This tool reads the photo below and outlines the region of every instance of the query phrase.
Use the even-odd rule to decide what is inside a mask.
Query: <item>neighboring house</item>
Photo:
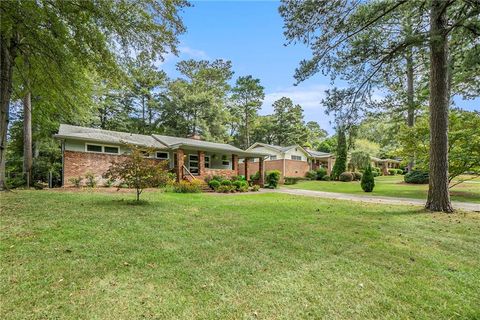
[[[203,179],[208,176],[218,175],[226,177],[239,175],[239,160],[247,158],[252,159],[258,159],[257,172],[259,168],[264,172],[263,161],[266,154],[258,151],[244,151],[228,144],[203,141],[197,136],[193,138],[183,138],[152,134],[148,135],[135,134],[61,124],[58,133],[54,136],[62,142],[63,175],[62,180],[64,186],[71,185],[70,179],[92,173],[100,180],[110,166],[111,162],[120,160],[128,150],[128,144],[151,148],[156,150],[147,156],[154,161],[168,161],[170,169],[176,173],[178,181],[185,179]],[[243,171],[251,172],[246,161],[242,166]],[[263,185],[263,174],[262,179],[258,182]]]
[[[384,175],[389,175],[388,169],[393,168],[400,168],[400,165],[401,161],[393,159],[382,159],[374,157],[371,157],[371,160],[372,166],[379,167],[381,168],[383,176]]]
[[[285,147],[260,143],[255,143],[245,151],[262,153],[270,155],[265,160],[265,171],[276,170],[281,171],[281,180],[283,181],[285,177],[304,177],[309,170],[314,170],[320,167],[326,167],[329,175],[334,162],[334,158],[331,154],[314,151],[306,149],[298,145],[294,145]],[[258,171],[258,165],[255,160],[251,160],[251,166],[250,175]],[[245,175],[245,173],[240,165],[240,174]]]

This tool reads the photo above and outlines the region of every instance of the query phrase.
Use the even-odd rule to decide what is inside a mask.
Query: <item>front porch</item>
[[[246,173],[249,173],[249,168],[248,164],[251,160],[250,159],[258,158],[260,171],[261,172],[259,184],[263,186],[264,182],[264,156],[252,154],[234,154],[221,152],[197,150],[177,149],[174,155],[174,170],[176,174],[177,182],[185,179],[189,180],[194,179],[206,180],[204,179],[210,176],[221,176],[225,178],[229,178],[239,175],[239,165],[243,165]],[[246,180],[249,181],[249,174],[245,175]],[[239,159],[244,159],[243,163],[239,164]]]

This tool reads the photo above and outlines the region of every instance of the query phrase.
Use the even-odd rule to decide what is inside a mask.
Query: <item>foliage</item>
[[[232,185],[232,181],[228,180],[223,180],[222,182],[221,180],[221,185],[230,186]]]
[[[337,148],[336,153],[337,151],[335,163],[332,170],[331,176],[333,180],[338,180],[340,174],[346,171],[347,167],[347,143],[346,139],[345,132],[342,128],[339,128],[337,134]]]
[[[186,181],[187,180],[182,180],[178,182],[174,182],[172,186],[175,193],[199,193],[201,192],[201,188],[202,182],[198,180]]]
[[[397,170],[392,168],[389,168],[388,170],[388,174],[391,175],[395,175],[397,174]]]
[[[232,193],[236,191],[235,186],[222,184],[222,185],[219,186],[216,191],[222,193]]]
[[[355,138],[354,146],[352,152],[361,152],[370,156],[371,157],[377,157],[380,153],[380,146],[378,143],[371,141],[367,139],[363,139],[357,138],[356,140]]]
[[[353,170],[358,169],[362,170],[369,166],[371,161],[370,156],[369,154],[363,151],[356,151],[351,153],[350,163],[353,167],[355,169]]]
[[[250,175],[250,180],[256,182],[254,181],[258,181],[260,178],[260,172],[258,171],[256,172],[255,173],[255,174]]]
[[[317,122],[313,121],[308,121],[305,126],[307,134],[306,140],[304,145],[308,145],[311,149],[317,150],[319,147],[321,143],[327,136],[328,135],[326,131],[320,127],[320,126]]]
[[[480,174],[480,136],[477,129],[480,128],[480,112],[476,111],[467,111],[459,109],[452,109],[449,115],[449,131],[448,135],[449,141],[449,150],[448,154],[449,160],[449,181],[458,176],[466,172],[470,172]],[[401,155],[407,158],[415,154],[416,162],[416,167],[421,170],[427,171],[429,167],[429,158],[430,150],[429,145],[430,135],[430,131],[427,117],[420,117],[413,128],[403,126],[399,134],[399,140],[402,144]]]
[[[86,182],[86,186],[90,188],[94,188],[98,185],[97,184],[96,178],[92,172],[87,172],[85,176]]]
[[[232,119],[232,128],[236,133],[237,144],[241,146],[245,149],[251,145],[251,129],[252,125],[256,119],[258,110],[261,108],[262,102],[265,96],[263,86],[260,85],[260,80],[256,79],[249,75],[250,76],[240,77],[236,80],[236,84],[232,89],[231,101],[232,101],[231,111]]]
[[[206,140],[223,142],[226,138],[226,124],[228,116],[227,103],[227,93],[230,88],[228,82],[233,75],[231,62],[218,59],[213,61],[199,60],[201,61],[190,60],[180,61],[176,66],[182,77],[168,83],[167,91],[162,110],[162,116],[158,123],[167,135],[180,136],[186,136],[194,134],[200,134]]]
[[[317,177],[315,178],[318,180],[322,180],[325,175],[327,175],[327,169],[326,169],[322,167],[321,167],[316,170]]]
[[[73,184],[75,187],[80,188],[82,184],[83,179],[84,178],[80,176],[78,177],[73,177],[69,179],[69,182]]]
[[[254,192],[258,192],[260,190],[260,186],[258,185],[253,185],[250,190]]]
[[[112,187],[115,182],[115,179],[114,179],[108,178],[110,179],[105,179],[104,183],[104,187],[108,187],[106,188]]]
[[[332,135],[334,136],[328,137],[321,142],[320,143],[317,149],[319,151],[329,153],[336,153],[336,150],[338,138],[336,135]]]
[[[396,174],[402,175],[404,173],[402,169],[396,169]]]
[[[414,170],[404,175],[404,180],[406,183],[417,184],[428,184],[429,182],[429,173],[425,171],[419,170]]]
[[[233,181],[232,184],[236,189],[238,191],[243,192],[248,191],[248,183],[246,181],[242,180],[235,180],[237,181]]]
[[[331,180],[331,176],[329,175],[324,175],[322,178],[323,181],[330,181]]]
[[[316,180],[317,178],[317,171],[313,170],[309,170],[306,174],[306,178],[310,180]]]
[[[301,177],[285,177],[284,180],[284,184],[287,185],[291,185],[299,183],[297,182],[303,180]]]
[[[273,129],[274,131],[276,144],[282,146],[298,144],[303,144],[307,139],[303,116],[303,108],[299,105],[294,105],[292,99],[285,97],[283,97],[273,103],[274,112],[273,117],[275,125]]]
[[[269,188],[273,189],[277,188],[280,179],[281,173],[281,172],[277,170],[266,171],[266,180],[267,188]]]
[[[374,188],[375,184],[374,176],[373,174],[371,165],[369,164],[366,168],[364,173],[362,177],[361,178],[361,188],[366,192],[372,192]]]
[[[350,172],[344,172],[339,175],[339,179],[337,180],[344,182],[349,182],[353,181],[353,177],[354,178],[352,173]]]
[[[359,172],[352,172],[354,182],[355,181],[361,181],[361,180],[363,176],[363,174]]]
[[[168,163],[165,161],[158,162],[144,157],[145,152],[151,153],[155,151],[147,148],[142,148],[132,145],[128,146],[130,152],[123,161],[113,162],[107,171],[104,176],[105,178],[119,180],[132,188],[136,188],[136,200],[140,201],[140,195],[144,188],[155,187],[165,184],[168,179],[168,173],[167,171]]]
[[[213,179],[209,181],[208,182],[209,187],[213,189],[214,190],[215,190],[221,185],[220,181]]]

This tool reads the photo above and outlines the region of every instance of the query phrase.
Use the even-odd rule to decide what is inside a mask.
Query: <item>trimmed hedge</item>
[[[419,170],[414,170],[404,175],[404,180],[406,183],[417,184],[428,184],[429,182],[429,174],[430,173]]]
[[[277,170],[270,170],[272,171],[267,171],[266,176],[266,183],[268,188],[273,188],[271,189],[277,188],[280,178],[281,172]]]
[[[216,180],[210,180],[208,183],[209,187],[213,189],[213,190],[217,190],[220,185],[221,185],[220,181]]]
[[[353,181],[353,176],[351,172],[344,172],[340,174],[339,179],[340,181],[345,182],[349,182]]]

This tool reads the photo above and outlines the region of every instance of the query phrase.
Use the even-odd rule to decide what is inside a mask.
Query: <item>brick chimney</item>
[[[189,135],[188,134],[187,138],[197,140],[202,140],[200,135],[198,133],[194,133]]]

